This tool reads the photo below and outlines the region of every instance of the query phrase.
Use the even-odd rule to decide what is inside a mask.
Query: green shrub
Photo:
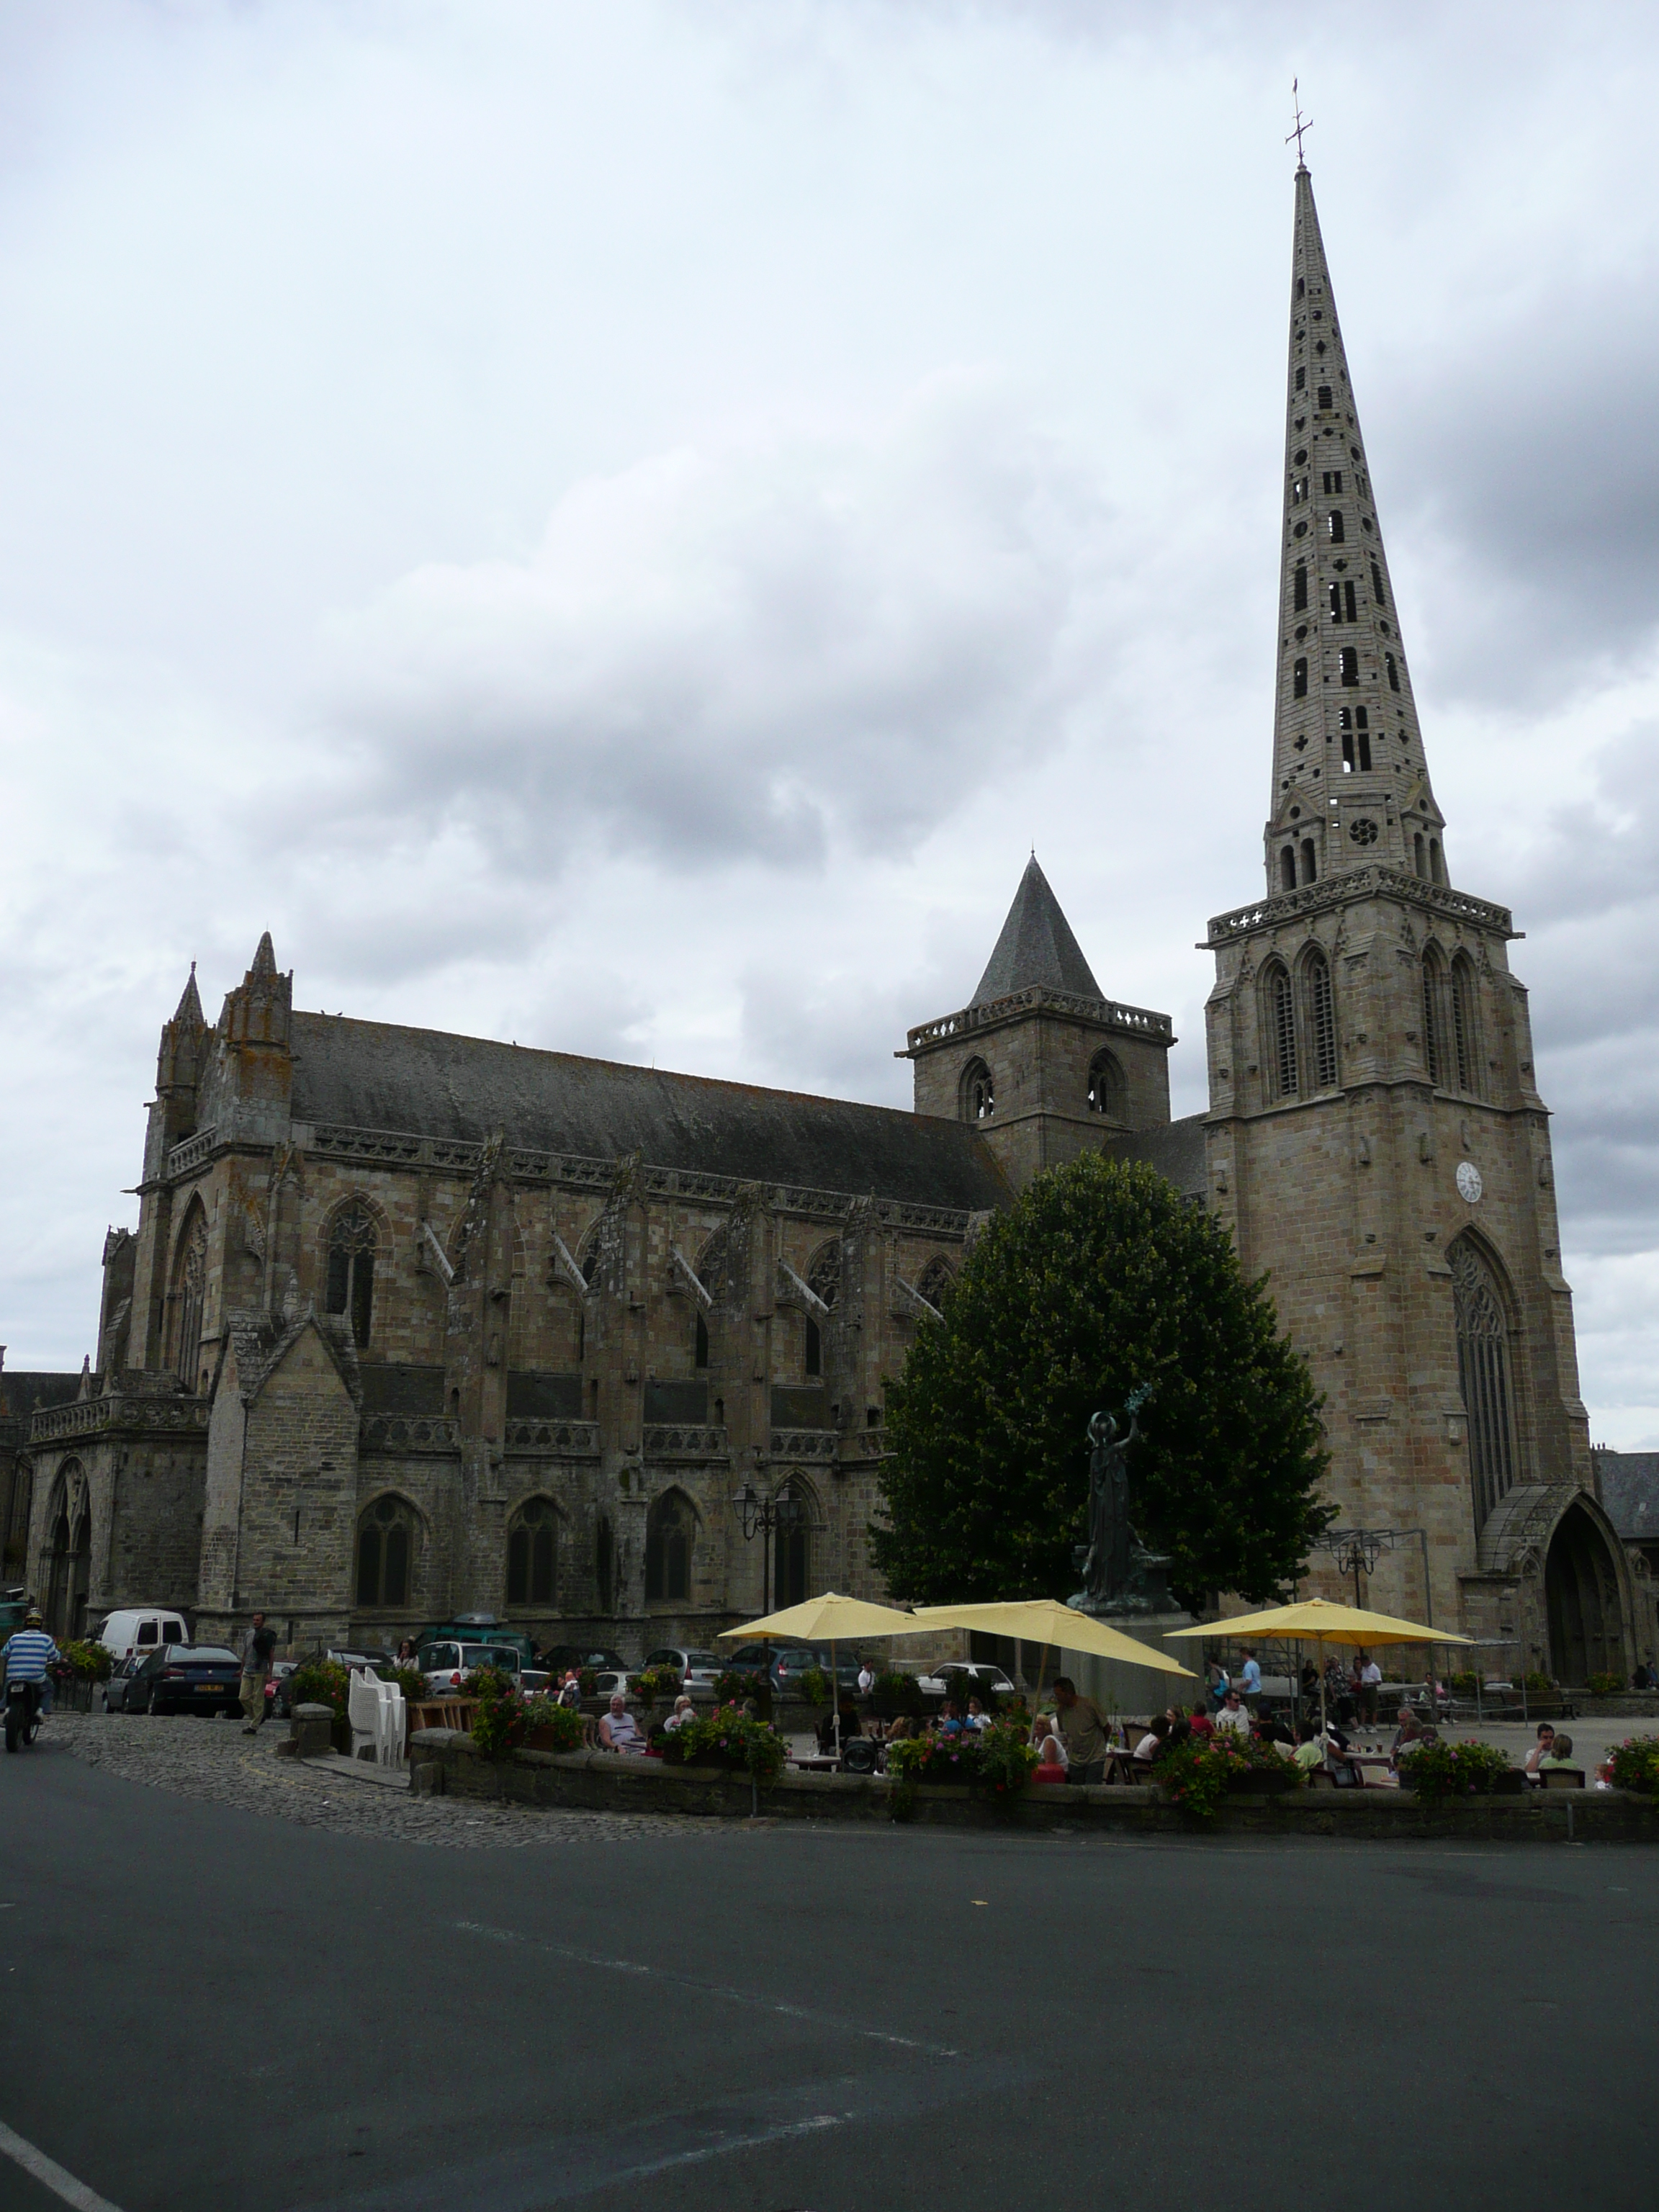
[[[832,1701],[832,1693],[829,1676],[822,1668],[815,1666],[805,1669],[799,1678],[799,1694],[803,1700],[811,1705],[829,1705]]]
[[[480,1701],[471,1718],[471,1735],[477,1748],[488,1756],[498,1758],[522,1745],[526,1729],[526,1700],[509,1689],[507,1694],[488,1698]]]
[[[709,1717],[696,1716],[662,1739],[662,1750],[665,1762],[723,1765],[748,1771],[757,1782],[768,1785],[775,1781],[785,1763],[787,1747],[782,1737],[766,1723],[747,1717],[738,1705],[720,1706]]]
[[[578,1685],[580,1696],[584,1698],[592,1698],[597,1696],[598,1684],[598,1670],[591,1667],[585,1667],[578,1670]]]
[[[645,1669],[627,1678],[629,1690],[643,1705],[649,1707],[659,1701],[670,1702],[680,1693],[683,1678],[679,1671],[670,1665]]]
[[[77,1679],[100,1682],[108,1680],[113,1666],[113,1655],[102,1645],[70,1639],[59,1644],[60,1656],[70,1667]]]
[[[513,1676],[501,1668],[483,1665],[474,1669],[465,1677],[461,1687],[462,1696],[478,1700],[481,1705],[495,1703],[518,1696],[517,1685]]]
[[[301,1664],[290,1679],[290,1709],[305,1703],[330,1705],[337,1721],[347,1721],[349,1671],[337,1662],[318,1660]]]
[[[758,1703],[758,1688],[763,1686],[769,1690],[769,1685],[757,1683],[755,1678],[738,1671],[723,1671],[716,1678],[714,1693],[717,1705],[741,1705],[749,1698],[757,1697]]]
[[[1498,1778],[1511,1770],[1508,1753],[1499,1747],[1468,1741],[1449,1743],[1437,1741],[1401,1753],[1399,1763],[1401,1778],[1425,1802],[1436,1802],[1449,1796],[1491,1793]]]
[[[998,1796],[1012,1802],[1024,1791],[1039,1760],[1037,1750],[1029,1741],[1029,1725],[1023,1718],[997,1719],[980,1733],[981,1784]]]
[[[1456,1695],[1473,1698],[1477,1692],[1479,1683],[1478,1676],[1473,1672],[1459,1672],[1450,1674],[1449,1680],[1449,1688]]]
[[[1524,1677],[1525,1688],[1529,1693],[1538,1695],[1548,1695],[1553,1693],[1559,1686],[1547,1674],[1537,1669],[1528,1670]]]
[[[1626,1686],[1625,1678],[1620,1674],[1603,1671],[1590,1674],[1587,1686],[1595,1694],[1606,1696],[1622,1692]]]
[[[562,1753],[580,1750],[586,1741],[583,1717],[575,1708],[562,1705],[554,1695],[536,1695],[524,1699],[525,1730],[526,1738],[538,1731],[550,1732],[554,1739],[550,1745],[536,1747]]]
[[[1613,1749],[1611,1758],[1611,1780],[1615,1787],[1632,1792],[1648,1794],[1659,1800],[1659,1736],[1631,1737]]]
[[[407,1702],[423,1701],[428,1695],[424,1675],[419,1669],[410,1667],[383,1666],[375,1670],[380,1680],[397,1685]]]
[[[1253,1764],[1243,1747],[1249,1740],[1236,1731],[1222,1730],[1212,1737],[1190,1737],[1161,1752],[1154,1761],[1156,1777],[1174,1803],[1200,1820],[1213,1820],[1235,1774],[1243,1774]]]
[[[914,1718],[921,1717],[927,1705],[915,1675],[893,1669],[877,1674],[872,1690],[872,1705],[877,1716],[887,1720],[902,1716]]]

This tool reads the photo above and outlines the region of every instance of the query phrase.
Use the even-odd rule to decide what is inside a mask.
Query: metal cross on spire
[[[1292,86],[1295,122],[1292,132],[1286,135],[1285,142],[1287,145],[1293,137],[1297,146],[1298,167],[1305,167],[1303,145],[1303,139],[1305,131],[1312,127],[1311,118],[1304,118],[1300,109],[1298,80],[1294,77]]]

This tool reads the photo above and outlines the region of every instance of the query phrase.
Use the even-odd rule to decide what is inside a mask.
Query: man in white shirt
[[[857,1680],[858,1692],[861,1697],[867,1698],[872,1694],[875,1677],[867,1659],[861,1663]]]
[[[611,1693],[609,1713],[600,1719],[599,1732],[601,1745],[605,1748],[620,1753],[635,1753],[643,1751],[643,1740],[633,1716],[627,1711],[625,1694],[617,1692]]]
[[[1243,1705],[1239,1690],[1230,1686],[1221,1706],[1214,1717],[1213,1726],[1216,1730],[1228,1730],[1243,1735],[1249,1732],[1250,1717]]]
[[[1361,1653],[1362,1663],[1359,1671],[1360,1700],[1362,1717],[1368,1724],[1375,1724],[1377,1718],[1380,1686],[1382,1680],[1382,1674],[1379,1664],[1367,1655]]]

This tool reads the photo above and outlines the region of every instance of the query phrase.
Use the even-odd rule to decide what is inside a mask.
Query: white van
[[[188,1644],[191,1638],[184,1619],[175,1611],[156,1606],[145,1608],[118,1610],[107,1616],[94,1639],[121,1660],[136,1650],[145,1650],[161,1644]]]

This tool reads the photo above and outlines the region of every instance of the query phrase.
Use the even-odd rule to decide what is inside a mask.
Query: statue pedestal
[[[1194,1670],[1193,1680],[1091,1654],[1063,1652],[1054,1671],[1069,1674],[1080,1694],[1092,1699],[1103,1712],[1144,1719],[1173,1704],[1188,1710],[1203,1697],[1201,1671],[1194,1662],[1192,1645],[1170,1644],[1164,1641],[1165,1632],[1194,1626],[1194,1616],[1185,1611],[1174,1609],[1154,1614],[1102,1614],[1103,1623]]]

